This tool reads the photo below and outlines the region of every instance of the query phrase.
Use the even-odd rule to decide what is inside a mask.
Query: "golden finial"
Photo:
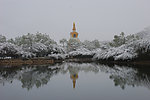
[[[75,24],[75,22],[73,22],[73,29],[71,30],[76,31]]]

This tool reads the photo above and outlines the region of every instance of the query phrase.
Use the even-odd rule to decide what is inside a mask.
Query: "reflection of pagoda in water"
[[[75,89],[76,81],[78,78],[78,74],[79,70],[74,67],[69,67],[68,70],[69,68],[70,78],[72,79],[73,85],[73,89],[74,87]]]
[[[78,74],[72,74],[74,75],[70,75],[71,80],[72,78],[73,84],[73,88],[75,88],[76,80],[78,78]]]

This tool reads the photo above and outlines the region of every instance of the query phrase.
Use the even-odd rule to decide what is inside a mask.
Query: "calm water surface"
[[[51,65],[31,66],[0,66],[0,100],[150,100],[150,66],[145,67],[141,66],[127,66],[111,65],[107,65],[92,63],[64,63],[62,64]]]

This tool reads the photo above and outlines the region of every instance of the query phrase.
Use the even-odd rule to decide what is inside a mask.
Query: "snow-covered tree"
[[[133,42],[134,41],[139,40],[139,37],[137,35],[133,34],[132,35],[128,35],[126,38],[126,44],[129,43]]]
[[[15,42],[13,38],[9,39],[6,41],[9,43],[15,44]]]
[[[5,58],[3,57],[7,57],[16,58],[21,57],[22,53],[21,49],[17,46],[13,44],[9,43],[0,43],[0,57]]]
[[[49,35],[45,34],[44,34],[37,32],[36,34],[32,34],[28,33],[27,35],[23,35],[23,36],[15,38],[15,44],[19,45],[20,46],[26,44],[24,45],[32,46],[32,44],[37,43],[43,43],[45,45],[54,44],[58,44],[56,42],[49,37]]]
[[[27,35],[22,35],[24,36],[17,37],[14,39],[10,39],[6,41],[6,38],[3,36],[1,36],[1,40],[2,44],[1,42],[0,55],[2,57],[14,57],[12,56],[17,57],[15,56],[20,57],[26,58],[31,57],[42,57],[47,56],[51,54],[64,54],[65,52],[64,48],[60,47],[62,46],[57,45],[57,43],[48,36],[50,35],[44,34],[37,32],[36,34],[32,34],[28,33]]]
[[[36,34],[32,34],[28,33],[27,35],[24,35],[20,37],[15,38],[14,43],[19,46],[23,48],[23,50],[26,50],[24,51],[30,52],[34,54],[38,57],[42,57],[47,56],[50,54],[57,53],[62,53],[63,49],[62,51],[58,48],[60,48],[55,41],[50,38],[49,35],[45,34],[44,34],[37,32]]]
[[[95,40],[91,41],[85,40],[82,44],[84,48],[87,48],[89,50],[93,50],[99,48],[100,48],[100,44],[98,40]]]
[[[0,43],[2,43],[6,42],[6,37],[2,35],[0,35]]]
[[[66,44],[67,46],[68,41],[64,38],[59,41],[60,43],[60,44],[64,45],[63,46],[63,48]]]
[[[79,48],[81,48],[79,47],[83,44],[79,41],[81,40],[75,39],[71,39],[68,41],[67,48],[67,52],[74,51],[75,51]]]
[[[96,59],[103,60],[133,60],[137,59],[141,60],[148,59],[150,58],[150,28],[146,28],[145,30],[136,34],[127,36],[128,37],[128,41],[126,41],[126,43],[116,47],[112,47],[104,50],[101,50],[95,54],[94,58]]]
[[[116,47],[120,46],[124,44],[125,44],[126,41],[124,32],[121,32],[120,35],[115,35],[113,40],[110,44],[111,46]]]

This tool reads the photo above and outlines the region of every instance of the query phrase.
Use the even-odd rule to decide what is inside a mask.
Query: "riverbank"
[[[55,63],[54,59],[50,59],[38,58],[34,58],[32,59],[0,59],[0,65],[14,65],[12,66],[19,65],[37,65],[50,64],[54,64]],[[58,60],[57,62],[59,62]]]
[[[107,60],[109,61],[106,60],[96,61],[91,58],[75,58],[59,59],[43,58],[33,58],[31,59],[0,59],[0,66],[7,65],[5,66],[10,65],[10,66],[25,65],[40,65],[51,64],[60,63],[65,61],[66,62],[71,62],[82,63],[86,63],[84,62],[88,63],[93,62],[105,64],[115,64],[120,65],[118,64],[125,65],[131,64],[134,65],[148,65],[146,66],[150,65],[150,60],[145,60],[141,61],[137,60],[138,61],[134,60],[136,61],[111,61]]]

